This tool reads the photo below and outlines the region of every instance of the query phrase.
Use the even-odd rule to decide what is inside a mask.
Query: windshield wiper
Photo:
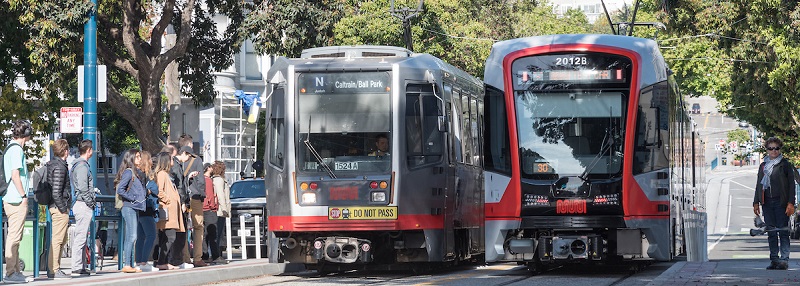
[[[615,140],[612,129],[614,128],[613,120],[611,114],[609,117],[609,125],[605,132],[602,144],[600,150],[593,160],[585,170],[579,177],[585,181],[588,181],[588,175],[591,170],[597,165],[602,157],[602,155],[606,153],[611,151],[611,147],[615,144]]]
[[[323,159],[313,146],[310,141],[310,132],[311,118],[309,115],[309,125],[308,132],[306,138],[303,142],[306,147],[308,150],[313,156],[318,163],[318,164],[323,165],[322,166],[331,178],[335,179],[337,178],[333,171],[329,166],[324,163]]]

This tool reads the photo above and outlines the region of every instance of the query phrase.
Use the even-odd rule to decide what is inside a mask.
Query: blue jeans
[[[790,251],[790,247],[789,230],[782,230],[780,231],[772,231],[768,232],[768,242],[770,250],[770,260],[774,262],[784,261],[788,263]],[[776,198],[765,198],[765,202],[762,206],[765,222],[768,227],[785,228],[788,226],[789,216],[785,215],[786,209],[786,205],[782,205],[780,201],[780,197]]]
[[[149,215],[142,215],[138,217],[138,221],[136,247],[136,263],[143,263],[148,262],[154,248],[156,238],[157,234],[155,218]]]
[[[134,247],[136,243],[137,237],[138,212],[130,207],[124,206],[121,210],[124,226],[123,255],[122,260],[123,266],[128,266],[135,267],[134,262]]]

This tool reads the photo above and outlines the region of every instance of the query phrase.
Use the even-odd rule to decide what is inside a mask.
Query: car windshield
[[[245,198],[266,198],[265,185],[263,180],[253,180],[251,181],[241,181],[233,183],[230,188],[230,199]]]

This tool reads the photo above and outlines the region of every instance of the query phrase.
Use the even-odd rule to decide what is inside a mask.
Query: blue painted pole
[[[97,10],[97,0],[91,0],[94,7],[89,13],[89,19],[84,26],[84,89],[83,120],[84,126],[82,138],[92,140],[93,144],[92,149],[97,151],[99,145],[97,139],[97,39],[97,24],[96,20]],[[94,247],[95,241],[94,236],[95,228],[94,224],[95,220],[93,211],[91,228],[91,234],[87,241],[92,254],[90,264],[90,269],[95,271],[95,264],[96,260],[94,253]],[[88,160],[90,172],[95,186],[97,181],[97,160],[95,155]]]

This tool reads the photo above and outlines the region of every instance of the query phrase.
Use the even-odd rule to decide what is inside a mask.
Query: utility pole
[[[410,20],[415,17],[421,12],[423,12],[423,4],[424,0],[419,0],[419,3],[417,9],[412,10],[407,7],[400,9],[395,9],[395,1],[391,0],[390,9],[389,11],[391,15],[401,20],[403,24],[404,32],[404,39],[407,49],[413,51],[413,41],[411,31],[411,27]]]
[[[92,149],[96,151],[99,145],[97,141],[97,38],[97,26],[96,17],[98,10],[97,0],[91,0],[93,4],[93,8],[89,13],[89,18],[87,22],[84,26],[84,85],[83,122],[84,126],[82,138],[92,140],[93,144]],[[96,261],[94,247],[95,238],[94,215],[93,214],[90,230],[90,239],[88,239],[88,245],[91,250],[91,270],[95,269],[94,261]],[[89,160],[89,168],[92,175],[93,185],[96,186],[97,170],[97,156],[92,156]]]

